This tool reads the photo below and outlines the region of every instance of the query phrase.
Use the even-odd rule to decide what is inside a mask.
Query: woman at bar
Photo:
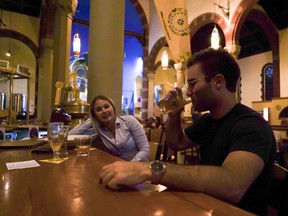
[[[116,111],[114,103],[111,99],[107,97],[102,95],[98,95],[91,101],[90,106],[90,118],[81,124],[78,125],[72,129],[69,133],[69,135],[97,134],[100,138],[103,143],[110,153],[118,157],[127,161],[147,161],[150,153],[150,150],[147,138],[144,131],[143,127],[134,116],[129,115],[119,116],[116,115]]]

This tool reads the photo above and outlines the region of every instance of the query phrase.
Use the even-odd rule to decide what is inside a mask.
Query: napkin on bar
[[[19,169],[31,168],[35,167],[39,167],[40,165],[34,160],[30,160],[28,161],[24,161],[12,162],[6,163],[6,166],[8,170]]]

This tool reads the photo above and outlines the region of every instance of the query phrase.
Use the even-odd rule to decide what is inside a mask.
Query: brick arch
[[[159,52],[163,46],[168,46],[167,40],[166,39],[164,35],[163,37],[162,37],[156,41],[150,52],[149,61],[149,71],[151,71],[155,73],[155,70],[158,68],[155,65],[155,61]]]
[[[143,48],[143,59],[142,86],[142,118],[144,122],[148,119],[148,79],[147,77],[149,64],[148,57],[149,51],[148,53],[149,46],[148,48],[149,34],[149,26],[147,18],[143,9],[141,5],[138,0],[130,0],[131,3],[134,7],[138,14],[139,15],[142,26],[144,38],[143,36],[143,44],[142,42]]]
[[[240,32],[245,21],[247,16],[252,8],[258,1],[259,0],[254,0],[248,1],[242,0],[244,1],[241,1],[232,17],[230,26],[227,32],[227,45],[239,45],[239,42]]]
[[[280,65],[279,58],[280,60],[279,45],[279,34],[277,29],[273,22],[268,17],[264,12],[257,10],[253,9],[249,14],[247,17],[247,20],[250,21],[254,22],[260,26],[264,31],[269,41],[272,52],[273,70],[273,97],[280,97]]]
[[[39,48],[31,39],[24,35],[16,31],[5,29],[0,29],[0,37],[6,37],[15,39],[20,41],[28,47],[32,52],[33,53],[36,60],[35,77],[35,99],[34,97],[35,104],[34,113],[36,117],[37,115],[37,106],[38,102],[37,98],[38,92],[38,84],[39,72],[39,68],[37,59],[39,58],[40,54],[40,50]]]
[[[255,23],[261,27],[265,33],[269,41],[272,52],[273,66],[273,97],[280,97],[280,65],[279,60],[280,56],[279,49],[279,34],[277,29],[275,25],[269,17],[263,12],[259,10],[255,9],[251,9],[252,5],[250,2],[249,6],[245,0],[243,4],[240,4],[239,8],[240,8],[232,19],[235,23],[235,28],[230,30],[228,35],[231,42],[231,44],[239,45],[240,35],[241,30],[245,21],[250,21]]]
[[[276,44],[278,46],[276,47],[278,50],[279,40],[279,36],[278,31],[275,25],[271,20],[264,12],[254,9],[252,9],[245,19],[245,21],[250,21],[255,23],[261,27],[264,31],[270,43],[272,51],[274,49],[275,49]],[[235,41],[239,41],[241,28],[238,28],[236,33],[235,36]]]
[[[201,15],[200,15],[193,20],[190,24],[189,26],[190,30],[190,41],[199,29],[207,24],[212,23],[216,23],[221,29],[224,33],[225,41],[227,41],[227,38],[225,32],[226,32],[228,27],[227,24],[223,18],[219,15],[215,13],[205,13]]]
[[[155,63],[155,61],[158,55],[160,50],[165,46],[169,47],[167,41],[165,37],[163,37],[159,39],[158,40],[154,45],[151,50],[149,58],[149,71],[155,74],[155,72],[160,65],[161,63],[160,61]],[[169,59],[168,65],[174,65],[176,62],[173,60]]]

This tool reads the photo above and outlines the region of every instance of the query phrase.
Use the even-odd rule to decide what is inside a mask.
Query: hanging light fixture
[[[5,53],[7,54],[4,54],[8,57],[11,57],[12,55],[11,50],[7,50],[9,51]]]
[[[79,35],[79,33],[75,33],[77,34],[74,34],[73,45],[73,53],[75,58],[79,58],[80,54],[81,46],[81,41]]]
[[[168,64],[169,60],[167,51],[165,49],[162,53],[161,62],[162,68],[163,70],[167,70],[168,68]]]
[[[211,47],[214,49],[219,49],[220,45],[219,46],[220,42],[220,39],[218,30],[216,26],[217,25],[215,25],[212,31],[211,38]]]

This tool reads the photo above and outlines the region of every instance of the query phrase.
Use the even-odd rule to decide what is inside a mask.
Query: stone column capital
[[[225,49],[236,59],[238,59],[238,55],[240,54],[241,46],[239,46],[234,44],[232,45],[226,46]]]
[[[178,71],[182,72],[183,68],[184,70],[182,62],[178,62],[180,63],[176,63],[175,62],[174,67],[176,69],[177,73]]]
[[[155,74],[153,73],[147,73],[147,77],[149,81],[154,81],[155,79]]]
[[[45,38],[41,40],[41,45],[44,50],[54,51],[53,50],[53,48],[54,40],[46,38]]]
[[[60,12],[65,14],[71,17],[72,18],[75,13],[78,3],[78,0],[57,0],[56,7],[56,8],[61,11]]]

